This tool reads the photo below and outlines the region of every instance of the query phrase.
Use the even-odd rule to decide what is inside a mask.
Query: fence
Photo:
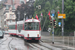
[[[57,42],[58,42],[66,46],[73,47],[75,47],[75,32],[64,32],[64,36],[63,37],[61,32],[56,32],[57,34],[56,33],[54,38],[56,43]]]

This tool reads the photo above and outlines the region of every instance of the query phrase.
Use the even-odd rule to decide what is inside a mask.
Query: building
[[[19,6],[23,3],[27,4],[26,3],[26,0],[7,0],[6,4],[5,2],[6,8],[6,12],[9,11],[10,7],[12,7],[12,10],[16,10],[18,6]]]
[[[16,18],[15,13],[10,10],[8,10],[10,11],[4,14],[4,18],[5,24],[8,24],[10,22],[14,22]]]
[[[19,5],[20,6],[22,3],[26,4],[26,0],[8,0],[6,1],[4,0],[6,7],[5,5],[4,12],[4,18],[5,26],[7,26],[9,22],[14,22],[16,18],[15,13],[15,11]]]

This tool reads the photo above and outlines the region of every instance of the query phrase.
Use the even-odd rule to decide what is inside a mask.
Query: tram
[[[10,35],[17,35],[17,26],[16,22],[11,22],[13,23],[8,23],[8,30]]]
[[[30,40],[35,40],[39,41],[41,38],[41,29],[40,20],[36,19],[28,19],[24,21],[13,22],[8,24],[9,25],[9,29],[8,30],[10,35],[16,35],[20,37],[23,37],[25,41]]]
[[[41,38],[41,30],[40,21],[36,19],[29,19],[25,21],[24,25],[24,29],[23,33],[25,41],[26,40],[38,40],[38,42]]]

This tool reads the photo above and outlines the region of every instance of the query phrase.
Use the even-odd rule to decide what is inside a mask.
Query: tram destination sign
[[[58,19],[65,19],[66,18],[66,14],[58,14]]]

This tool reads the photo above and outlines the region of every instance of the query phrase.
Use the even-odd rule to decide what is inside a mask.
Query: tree
[[[35,5],[34,3],[35,14],[34,12],[34,17],[35,19],[35,15],[38,14],[39,18],[41,18],[40,15],[42,11],[43,15],[43,20],[41,21],[41,25],[43,29],[45,31],[47,31],[48,27],[52,27],[50,25],[49,15],[48,17],[48,12],[52,10],[53,8],[55,11],[55,2],[54,1],[56,0],[36,0]],[[41,5],[41,9],[36,8],[38,7],[36,6]],[[45,24],[44,29],[43,26],[44,24],[43,23],[45,22]],[[47,18],[46,23],[45,20],[46,18]]]
[[[25,12],[27,17],[28,16],[33,15],[34,11],[34,7],[32,6],[30,6],[26,4],[22,4],[21,6],[18,6],[16,11],[15,12],[17,18],[15,19],[18,20],[18,16],[19,17],[17,13],[18,13],[19,10],[20,13],[20,20],[23,20],[24,18],[24,14]]]
[[[43,15],[43,20],[41,22],[41,26],[43,26],[43,24],[45,21],[45,20],[47,16],[46,24],[45,22],[44,30],[45,30],[49,27],[51,27],[49,18],[47,14],[48,14],[48,11],[51,11],[53,8],[55,11],[55,17],[54,18],[56,19],[58,25],[58,23],[58,22],[62,22],[60,21],[62,20],[57,18],[58,14],[59,13],[57,13],[59,9],[60,13],[62,13],[62,0],[36,0],[35,4],[34,5],[35,12],[34,13],[34,18],[37,13],[40,19],[40,15],[42,11]],[[66,19],[64,19],[64,28],[65,32],[73,32],[75,29],[75,16],[74,18],[75,14],[74,16],[75,12],[74,14],[75,10],[75,6],[73,5],[75,5],[75,1],[73,0],[64,0],[64,12],[66,15]],[[61,31],[61,27],[60,29],[59,26],[57,25],[55,29],[55,34],[59,35],[58,34],[57,32]],[[38,7],[36,6],[41,5],[41,9],[36,8]],[[61,34],[60,32],[59,34]]]
[[[65,24],[65,31],[71,32],[75,30],[74,26],[75,28],[75,16],[74,18],[75,14],[74,16],[75,12],[74,14],[75,10],[75,5],[74,7],[75,3],[74,0],[68,1],[70,0],[65,0],[65,4],[64,2],[65,6],[65,11],[66,15]]]

